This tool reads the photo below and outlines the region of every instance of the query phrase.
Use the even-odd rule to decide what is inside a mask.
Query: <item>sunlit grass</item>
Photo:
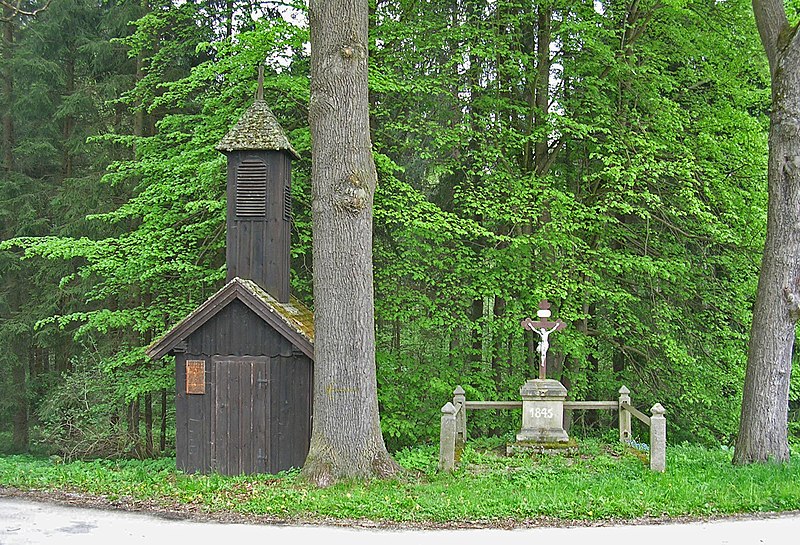
[[[0,457],[0,486],[26,490],[65,490],[98,496],[110,502],[141,503],[173,509],[189,508],[212,512],[227,512],[303,521],[338,519],[392,522],[446,523],[484,521],[522,522],[544,518],[571,520],[723,515],[800,509],[800,465],[795,456],[790,463],[739,467],[731,465],[731,451],[686,445],[668,447],[666,473],[652,473],[639,455],[620,445],[609,445],[585,439],[574,454],[503,455],[499,444],[481,443],[467,444],[455,473],[445,475],[436,471],[438,452],[434,445],[395,452],[395,458],[408,471],[397,479],[341,483],[322,490],[303,484],[297,470],[275,475],[226,477],[218,475],[187,475],[175,470],[174,459],[139,461],[101,461],[60,463],[56,460],[26,456]]]

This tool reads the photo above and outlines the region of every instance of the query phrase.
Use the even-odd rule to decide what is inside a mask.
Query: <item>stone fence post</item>
[[[656,403],[651,409],[650,440],[650,467],[652,471],[659,472],[664,472],[666,467],[666,419],[664,415],[665,409],[660,403]]]
[[[619,430],[619,438],[620,442],[627,443],[631,440],[631,414],[627,410],[623,409],[623,404],[631,405],[630,391],[624,384],[619,390],[619,406],[618,410]]]
[[[453,471],[455,463],[456,418],[457,409],[451,402],[447,402],[441,409],[442,414],[441,419],[440,439],[439,468],[440,471]]]
[[[456,448],[457,454],[462,449],[466,441],[466,426],[465,391],[460,385],[454,389],[453,404],[456,410],[456,427],[455,431],[456,435]]]

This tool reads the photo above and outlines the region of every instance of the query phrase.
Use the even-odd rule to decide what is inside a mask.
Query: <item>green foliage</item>
[[[77,264],[72,259],[45,262],[21,261],[18,246],[7,241],[26,237],[56,237],[61,235],[94,236],[101,234],[85,223],[85,215],[109,208],[122,197],[120,191],[99,192],[97,182],[108,161],[120,152],[113,147],[100,148],[87,142],[87,137],[123,126],[130,117],[105,103],[117,96],[125,81],[132,82],[133,67],[108,39],[128,31],[125,22],[136,15],[129,2],[106,3],[102,6],[79,0],[55,0],[36,18],[19,17],[11,22],[15,43],[3,62],[3,104],[8,105],[4,139],[4,168],[0,178],[0,243],[6,244],[0,252],[0,336],[13,335],[14,343],[4,343],[3,369],[24,369],[12,383],[8,372],[0,382],[1,397],[15,405],[13,420],[0,408],[0,428],[14,422],[14,435],[30,428],[34,411],[60,372],[69,367],[71,356],[82,348],[71,343],[72,327],[59,328],[50,323],[35,327],[42,318],[68,313],[83,303],[89,279],[80,279],[63,288],[58,280],[71,274]],[[25,333],[13,329],[24,328]]]
[[[198,25],[197,21],[211,15],[197,4],[166,5],[140,16],[133,34],[112,40],[111,48],[125,46],[140,70],[130,88],[110,104],[119,111],[129,111],[134,120],[129,126],[107,126],[102,134],[92,135],[86,145],[121,152],[101,167],[106,171],[88,184],[89,199],[98,192],[119,199],[112,205],[80,206],[87,188],[78,180],[52,202],[83,223],[80,228],[29,233],[20,230],[0,244],[4,249],[19,252],[28,263],[59,263],[61,273],[46,290],[54,294],[82,293],[78,302],[34,313],[31,322],[41,331],[71,332],[72,341],[107,374],[114,374],[116,390],[108,405],[132,403],[173,383],[171,366],[150,362],[143,353],[145,345],[216,291],[224,277],[225,157],[213,148],[248,104],[253,94],[255,67],[267,57],[277,62],[266,93],[278,116],[297,108],[296,100],[307,101],[307,82],[278,61],[287,55],[286,45],[292,41],[300,52],[308,32],[279,19],[263,19],[232,38],[221,39],[213,32],[214,24]],[[295,148],[307,152],[305,128],[291,132],[299,141]],[[307,222],[308,215],[298,207],[297,226]],[[59,450],[65,448],[56,434],[48,434]],[[298,192],[303,190],[304,176],[296,174]],[[280,101],[271,99],[288,91],[293,95]],[[301,51],[292,62],[304,65]]]
[[[764,231],[769,76],[748,2],[540,2],[376,2],[372,14],[370,57],[372,136],[379,181],[374,200],[374,269],[379,397],[384,435],[392,450],[436,441],[440,408],[460,383],[470,399],[517,399],[519,385],[534,374],[535,340],[518,325],[547,297],[568,328],[552,337],[550,373],[568,386],[571,399],[615,399],[621,384],[629,387],[639,408],[660,402],[668,409],[671,439],[729,446],[736,431],[752,305]],[[224,157],[213,148],[253,99],[257,64],[266,63],[265,97],[302,159],[293,163],[292,289],[312,305],[308,31],[304,5],[232,3],[230,10],[205,2],[120,2],[95,6],[81,1],[54,0],[50,9],[20,27],[13,65],[16,87],[27,91],[13,96],[16,166],[0,178],[0,338],[25,341],[0,357],[3,367],[27,367],[27,397],[35,408],[72,361],[89,360],[116,378],[115,403],[133,403],[171,384],[169,365],[148,363],[142,348],[216,291],[224,278]],[[514,411],[482,411],[470,421],[472,435],[503,436],[519,424]],[[18,401],[0,394],[0,423],[9,422]],[[602,434],[606,424],[587,416],[576,423],[585,433]],[[793,376],[791,414],[796,424],[800,391]],[[15,390],[9,376],[1,376],[0,393]],[[546,61],[536,48],[537,42],[551,44]]]
[[[129,455],[142,449],[137,437],[128,432],[120,416],[119,403],[114,382],[96,367],[81,366],[68,373],[49,392],[38,409],[40,441],[62,459],[69,462],[77,459],[112,458],[125,454]]]
[[[0,485],[22,489],[54,490],[58,489],[104,497],[107,501],[134,506],[142,502],[175,511],[203,509],[212,512],[265,516],[273,520],[304,521],[356,520],[401,523],[439,523],[454,525],[478,522],[520,524],[542,519],[588,521],[694,516],[699,517],[796,510],[800,505],[800,492],[795,484],[800,476],[800,466],[796,459],[785,465],[732,466],[730,449],[712,449],[684,444],[667,449],[667,472],[653,474],[639,458],[619,446],[588,440],[580,442],[576,455],[517,455],[508,457],[468,443],[461,463],[453,475],[434,472],[438,454],[434,447],[407,449],[394,454],[408,471],[400,478],[388,481],[346,482],[322,489],[301,484],[295,470],[281,474],[228,477],[217,475],[186,475],[176,471],[172,459],[140,461],[99,461],[66,463],[56,460],[20,456],[0,457]]]
[[[613,399],[620,384],[630,386],[641,404],[665,403],[673,416],[673,438],[729,445],[736,430],[750,316],[765,221],[766,114],[769,102],[768,75],[748,3],[640,5],[627,14],[616,4],[552,3],[539,8],[551,21],[553,66],[544,66],[551,79],[548,111],[538,111],[532,92],[541,62],[531,36],[546,31],[529,8],[515,2],[499,4],[397,3],[377,6],[372,71],[380,184],[376,199],[376,310],[387,377],[400,368],[410,383],[433,376],[474,388],[475,399],[515,399],[520,383],[531,376],[532,362],[519,321],[532,313],[544,296],[571,327],[553,338],[552,376],[566,382],[574,399]],[[636,30],[620,50],[620,23],[625,16],[635,21]],[[546,167],[537,162],[533,148],[544,140],[549,145]],[[393,437],[399,427],[391,416],[385,425]]]

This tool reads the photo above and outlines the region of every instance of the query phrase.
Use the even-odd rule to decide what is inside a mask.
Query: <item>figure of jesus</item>
[[[548,330],[544,328],[533,328],[532,330],[540,336],[541,340],[538,350],[540,353],[540,378],[546,378],[546,362],[547,352],[549,348],[549,343],[548,338],[550,333],[557,330],[566,325],[560,320],[554,324],[552,328]]]
[[[564,329],[567,325],[559,319],[555,322],[552,322],[547,319],[552,315],[549,309],[550,305],[547,300],[542,300],[539,305],[540,309],[537,312],[538,321],[533,321],[528,317],[520,323],[524,328],[533,331],[539,335],[541,340],[538,350],[540,353],[539,378],[546,379],[546,358],[549,347],[549,336],[552,332]]]

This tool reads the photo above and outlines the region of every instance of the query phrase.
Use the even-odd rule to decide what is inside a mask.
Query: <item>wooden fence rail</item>
[[[658,402],[651,409],[652,416],[649,417],[631,405],[630,391],[623,385],[619,391],[619,399],[615,401],[564,401],[564,409],[602,410],[619,410],[619,438],[621,442],[631,443],[631,415],[650,427],[650,448],[649,452],[650,470],[658,472],[666,471],[666,427],[665,408]],[[452,471],[455,467],[455,462],[466,440],[466,409],[478,410],[485,409],[513,409],[522,408],[522,401],[467,401],[462,387],[458,385],[454,391],[453,400],[442,407],[440,442],[439,469],[443,471]]]

